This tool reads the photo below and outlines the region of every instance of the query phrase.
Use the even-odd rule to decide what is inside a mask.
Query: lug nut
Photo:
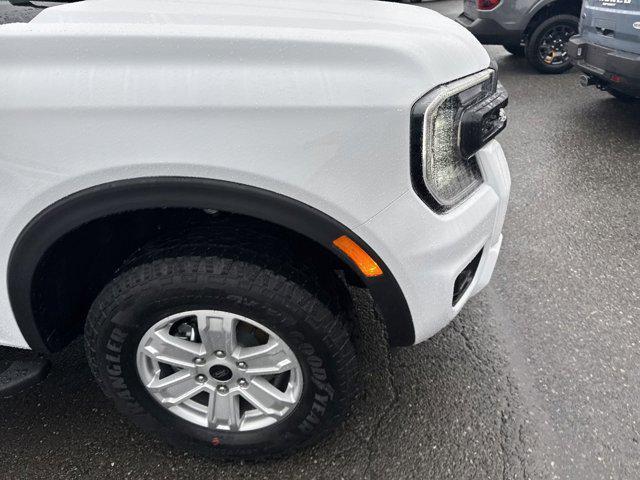
[[[224,385],[220,385],[217,387],[217,391],[222,394],[224,394],[228,393],[228,387],[227,387]]]
[[[197,382],[202,383],[206,382],[207,379],[205,375],[201,374],[200,374],[196,376],[195,379]]]
[[[224,358],[226,356],[225,352],[221,350],[218,350],[214,352],[215,356],[219,358]]]
[[[248,386],[248,381],[246,379],[242,378],[240,378],[237,383],[240,387],[245,388]]]
[[[237,362],[237,366],[238,368],[243,370],[247,368],[247,364],[245,362],[239,361],[241,362]]]
[[[196,365],[203,365],[207,362],[206,361],[204,358],[198,357],[194,359],[195,366]]]

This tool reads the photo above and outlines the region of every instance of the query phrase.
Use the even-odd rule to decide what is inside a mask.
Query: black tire
[[[525,54],[525,47],[521,45],[503,45],[503,46],[508,52],[517,57],[523,57]]]
[[[326,281],[278,253],[258,253],[243,246],[234,249],[222,246],[208,248],[203,256],[176,256],[174,248],[160,249],[152,247],[138,255],[138,261],[133,261],[105,287],[92,305],[85,328],[85,343],[90,366],[103,391],[114,401],[118,409],[144,430],[155,434],[176,447],[222,459],[242,459],[254,461],[287,455],[324,437],[340,424],[356,391],[356,360],[355,351],[344,324],[343,312]],[[256,319],[285,341],[297,357],[304,379],[301,398],[291,413],[277,423],[254,431],[238,432],[218,431],[194,424],[175,415],[159,404],[148,392],[140,380],[136,365],[136,354],[139,342],[146,331],[159,320],[176,312],[197,309],[222,310]],[[150,261],[149,254],[157,259]]]
[[[608,89],[607,91],[618,100],[624,103],[633,103],[638,101],[638,98],[635,97],[614,89]]]
[[[525,50],[525,54],[530,64],[537,70],[542,73],[549,74],[557,74],[564,73],[573,67],[566,52],[566,45],[562,47],[564,56],[562,63],[552,64],[546,63],[539,52],[546,35],[555,28],[560,28],[565,27],[569,31],[573,30],[573,34],[577,34],[579,21],[578,17],[567,14],[554,16],[546,20],[536,27],[528,38]],[[569,36],[562,39],[565,43],[571,35],[567,33]]]

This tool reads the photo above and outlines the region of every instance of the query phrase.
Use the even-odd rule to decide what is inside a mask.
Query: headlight
[[[507,102],[506,91],[497,88],[496,71],[489,69],[437,88],[418,101],[412,111],[412,176],[414,187],[423,200],[436,211],[443,212],[460,203],[482,184],[482,175],[473,154],[507,125],[503,109]]]

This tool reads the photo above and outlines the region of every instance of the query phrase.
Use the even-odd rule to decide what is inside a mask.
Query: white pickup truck
[[[341,421],[361,383],[352,338],[352,287],[367,289],[386,325],[391,345],[407,346],[426,340],[450,322],[468,300],[489,282],[501,245],[511,177],[501,147],[493,138],[504,128],[507,97],[485,50],[463,27],[427,9],[366,0],[243,0],[93,0],[43,10],[31,23],[0,26],[0,236],[0,345],[34,351],[34,358],[14,363],[0,377],[0,394],[14,394],[45,376],[48,356],[84,332],[89,364],[103,390],[136,424],[178,446],[218,457],[256,459],[286,454],[321,438]]]

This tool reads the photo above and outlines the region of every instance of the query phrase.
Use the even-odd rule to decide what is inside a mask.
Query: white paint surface
[[[436,86],[487,68],[490,59],[478,42],[461,26],[429,10],[368,0],[327,0],[319,3],[296,0],[244,0],[238,3],[220,0],[92,0],[44,10],[32,23],[0,26],[0,201],[0,269],[6,273],[9,253],[20,232],[35,215],[56,201],[85,188],[120,179],[163,175],[202,177],[245,183],[292,197],[322,211],[356,231],[373,246],[392,269],[405,292],[422,338],[436,331],[453,313],[432,305],[451,301],[440,281],[468,259],[467,254],[495,233],[499,194],[489,183],[446,219],[438,217],[414,198],[409,177],[409,114],[414,101]],[[12,316],[6,289],[6,274],[0,281],[0,344],[27,347]],[[414,275],[406,264],[431,249],[450,260]],[[501,151],[496,143],[486,153],[502,163]]]

